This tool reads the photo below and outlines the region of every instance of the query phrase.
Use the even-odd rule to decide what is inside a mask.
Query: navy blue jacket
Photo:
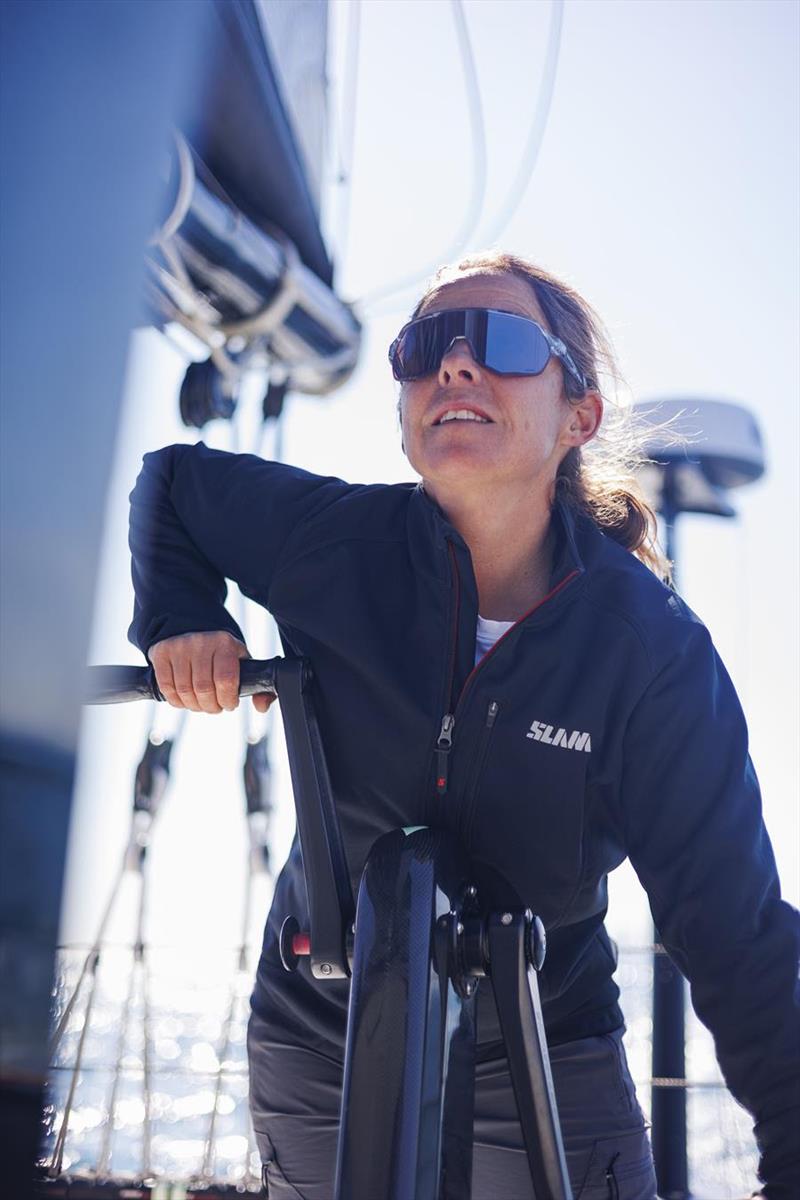
[[[770,1198],[800,1194],[798,912],[782,901],[740,704],[704,625],[647,568],[588,521],[557,505],[553,515],[559,540],[549,596],[511,627],[474,669],[478,597],[468,547],[419,485],[353,485],[252,456],[214,452],[201,445],[176,445],[147,456],[132,497],[131,544],[136,602],[130,638],[144,653],[157,640],[192,631],[240,630],[224,608],[227,577],[274,615],[286,654],[308,656],[319,682],[315,698],[355,891],[369,849],[379,835],[395,827],[431,823],[457,832],[475,858],[481,896],[492,903],[523,903],[543,918],[549,947],[540,986],[550,1044],[609,1031],[621,1025],[613,946],[604,929],[608,873],[629,856],[647,892],[663,943],[689,981],[695,1010],[714,1035],[718,1057],[731,1093],[753,1113]],[[302,917],[306,901],[296,842],[277,885],[252,1003],[280,1037],[342,1055],[348,984],[316,983],[305,968],[289,976],[278,963],[277,931],[287,911]],[[481,1056],[500,1056],[499,1030],[489,988],[480,990],[479,1032]],[[450,753],[436,753],[444,716],[454,716]]]

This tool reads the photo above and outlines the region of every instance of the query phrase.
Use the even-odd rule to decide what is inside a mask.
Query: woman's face
[[[599,395],[589,392],[579,407],[566,401],[561,363],[553,356],[539,376],[507,376],[496,374],[476,362],[466,342],[460,340],[444,356],[436,373],[401,384],[400,405],[404,450],[410,462],[434,497],[438,489],[451,495],[454,489],[501,483],[506,487],[518,482],[526,491],[538,484],[550,488],[561,459],[572,446],[582,444],[594,435],[603,411]],[[425,304],[419,316],[455,308],[477,307],[498,309],[534,319],[548,328],[531,286],[512,274],[487,275],[475,273],[448,282]],[[469,420],[453,420],[437,425],[444,408],[469,408],[488,418],[486,423]]]

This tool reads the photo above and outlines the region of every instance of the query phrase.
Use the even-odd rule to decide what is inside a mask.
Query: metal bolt
[[[464,931],[464,926],[462,922],[458,922],[456,926],[456,930],[458,935],[462,935]]]
[[[322,963],[320,966],[320,970],[321,974],[326,975],[330,975],[333,970],[331,964],[327,963]]]
[[[467,894],[470,898],[474,898],[477,893],[477,889],[474,885],[470,885],[467,889]]]
[[[511,913],[507,912],[502,914],[501,919],[501,923],[506,926],[512,922],[513,918]]]

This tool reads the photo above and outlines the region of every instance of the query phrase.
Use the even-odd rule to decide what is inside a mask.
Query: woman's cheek
[[[401,438],[401,448],[413,467],[414,465],[413,459],[415,455],[418,439],[415,432],[415,421],[416,411],[419,407],[413,395],[408,395],[411,389],[406,386],[401,391],[398,406],[400,418]]]

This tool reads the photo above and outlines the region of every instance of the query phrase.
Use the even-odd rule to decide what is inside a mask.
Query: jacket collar
[[[552,518],[556,531],[557,538],[554,554],[550,586],[555,587],[569,575],[577,571],[582,574],[585,570],[584,560],[579,543],[585,540],[585,535],[589,530],[578,529],[586,522],[580,519],[562,497],[558,497],[553,507]],[[596,528],[589,522],[592,529]]]
[[[448,576],[447,541],[468,552],[463,538],[438,505],[425,491],[419,482],[410,494],[408,521],[409,544],[415,567],[425,573],[441,577]],[[591,520],[575,513],[562,497],[557,497],[553,509],[553,519],[556,531],[556,542],[551,583],[554,588],[569,575],[577,571],[582,574],[595,561],[604,536]]]

